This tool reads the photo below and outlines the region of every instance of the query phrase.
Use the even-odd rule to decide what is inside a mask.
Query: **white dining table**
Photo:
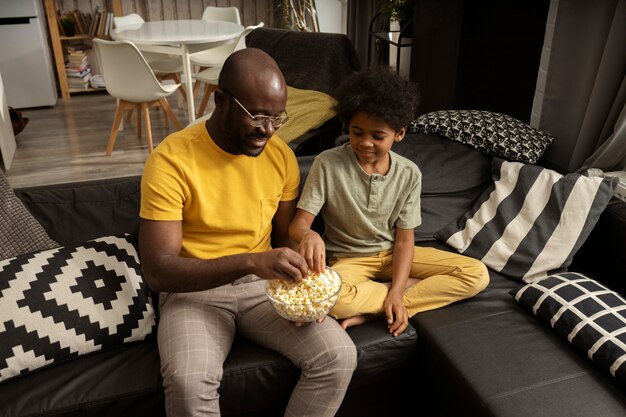
[[[148,21],[140,24],[125,26],[111,31],[111,38],[115,40],[125,40],[136,44],[139,50],[181,56],[183,63],[183,81],[185,85],[189,123],[195,121],[195,108],[193,96],[192,73],[190,58],[193,54],[233,41],[245,29],[242,25],[230,22],[220,21],[192,20],[165,20],[163,21]]]

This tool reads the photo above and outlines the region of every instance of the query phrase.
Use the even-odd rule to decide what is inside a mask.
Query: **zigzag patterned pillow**
[[[421,116],[410,124],[408,128],[408,133],[426,133],[437,134],[467,145],[487,154],[515,161],[535,164],[555,138],[551,134],[534,128],[527,124],[508,115],[480,110],[443,110],[428,113]]]
[[[622,385],[626,386],[626,300],[600,283],[581,274],[571,272],[550,276],[510,292],[521,305],[535,315],[543,322],[548,324],[561,336],[618,380]]]
[[[492,162],[492,173],[494,185],[485,190],[472,209],[456,221],[443,228],[436,234],[436,238],[455,248],[461,253],[481,260],[489,267],[510,277],[530,282],[562,270],[571,264],[574,255],[587,238],[612,196],[617,183],[616,179],[583,176],[579,174],[562,175],[556,172],[542,167],[494,158]]]
[[[0,261],[0,382],[36,369],[98,350],[119,346],[125,343],[143,339],[154,331],[156,324],[155,313],[151,305],[147,287],[142,278],[138,255],[135,249],[125,236],[113,236],[92,240],[80,245],[62,247],[40,252],[26,254]]]

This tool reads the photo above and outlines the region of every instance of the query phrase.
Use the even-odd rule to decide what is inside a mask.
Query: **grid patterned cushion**
[[[578,273],[571,272],[550,276],[525,286],[518,290],[511,291],[511,295],[525,308],[533,313],[543,322],[548,324],[561,336],[618,380],[619,383],[626,387],[626,300],[618,294],[610,290],[598,282]]]
[[[4,259],[24,253],[48,249],[59,246],[56,242],[49,237],[43,228],[33,217],[30,213],[16,196],[8,183],[1,169],[0,171],[0,259]]]
[[[149,302],[147,287],[142,279],[138,256],[133,246],[125,236],[96,238],[81,245],[67,246],[36,253],[26,254],[0,261],[0,309],[2,316],[0,323],[0,381],[14,377],[42,367],[88,353],[144,338],[155,329],[155,313]]]
[[[466,255],[482,260],[487,266],[507,276],[528,282],[545,277],[550,273],[562,270],[571,264],[573,256],[588,236],[611,197],[616,185],[615,179],[595,177],[585,177],[579,174],[562,175],[554,171],[537,166],[494,158],[492,162],[492,173],[494,185],[485,190],[472,209],[459,219],[440,230],[435,237]]]
[[[481,110],[443,110],[428,113],[421,116],[410,124],[408,131],[412,133],[431,133],[438,134],[467,145],[487,154],[500,157],[509,160],[535,164],[555,138],[550,134],[534,128],[523,122],[507,115]]]

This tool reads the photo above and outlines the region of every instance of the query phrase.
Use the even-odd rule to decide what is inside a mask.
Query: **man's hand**
[[[289,248],[283,247],[256,254],[258,258],[256,275],[264,279],[280,279],[299,282],[308,274],[308,267],[304,258],[297,252]]]
[[[321,273],[325,272],[325,245],[323,240],[319,234],[312,230],[310,230],[304,233],[300,242],[299,249],[300,254],[304,257],[309,268],[316,273]]]
[[[396,336],[402,333],[408,327],[408,313],[402,302],[402,294],[390,291],[384,303],[384,309],[388,325],[389,332]]]

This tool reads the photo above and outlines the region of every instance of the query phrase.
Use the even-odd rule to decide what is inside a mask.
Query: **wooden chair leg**
[[[166,129],[169,130],[170,127],[169,122],[169,116],[167,113],[167,112],[163,106],[159,106],[161,109],[163,113],[165,124]]]
[[[112,127],[107,144],[106,153],[107,156],[111,156],[118,132],[119,127],[121,122],[123,118],[124,111],[126,106],[126,102],[118,100],[118,102],[114,118]]]
[[[152,152],[153,146],[153,142],[151,128],[150,120],[149,109],[148,103],[144,102],[145,103],[141,103],[141,112],[143,116],[146,127],[147,139],[148,145],[148,149],[149,153]]]
[[[176,83],[179,84],[180,84],[179,89],[179,90],[183,97],[185,102],[187,101],[187,97],[185,88],[180,79],[178,75],[179,74],[173,74],[173,78]]]
[[[162,107],[165,112],[172,120],[174,124],[177,129],[181,129],[182,127],[180,123],[172,111],[172,110],[166,98],[162,98],[158,100]]]
[[[200,86],[202,82],[198,80],[195,80],[193,84],[193,96],[195,97]],[[200,72],[208,68],[209,67],[204,67],[200,66],[198,72]]]
[[[201,81],[198,80],[194,80],[193,87],[193,96],[195,97],[200,86],[201,85]]]
[[[137,138],[140,139],[141,139],[142,129],[142,123],[141,119],[142,115],[141,108],[141,103],[138,103],[134,106],[136,106],[137,114]]]
[[[132,109],[128,110],[126,118],[126,123],[129,123],[132,117],[133,111],[135,109],[131,108]]]
[[[210,84],[206,84],[204,93],[200,104],[199,105],[197,113],[196,118],[199,118],[203,116],[208,104],[208,101],[211,95],[218,87],[215,85]]]

